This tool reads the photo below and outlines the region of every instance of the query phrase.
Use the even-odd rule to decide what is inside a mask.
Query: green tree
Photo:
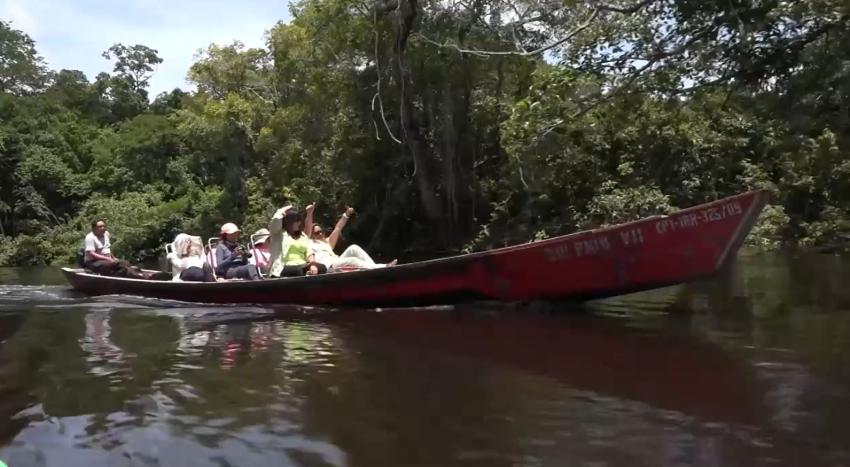
[[[131,119],[145,111],[149,106],[147,89],[149,79],[157,64],[163,61],[158,55],[156,50],[139,44],[128,47],[122,44],[115,44],[101,55],[105,58],[114,60],[114,75],[100,73],[96,78],[95,87],[100,95],[108,104],[114,121],[122,121]]]
[[[381,256],[432,256],[527,241],[662,212],[750,189],[769,189],[772,202],[748,243],[768,250],[795,242],[806,246],[837,245],[850,236],[850,165],[844,155],[850,147],[849,15],[846,2],[827,0],[801,2],[693,0],[536,1],[476,0],[471,2],[302,0],[291,5],[293,19],[270,29],[265,47],[249,48],[238,42],[201,49],[187,76],[197,90],[164,92],[149,103],[148,82],[161,58],[150,47],[115,45],[103,54],[116,63],[112,74],[102,73],[91,82],[78,70],[46,71],[30,37],[2,22],[0,30],[0,263],[43,263],[68,260],[93,217],[107,216],[127,256],[146,257],[180,230],[205,235],[231,220],[250,230],[262,226],[276,205],[319,201],[318,220],[328,225],[345,205],[355,205],[359,214],[345,235]]]
[[[36,51],[34,42],[26,33],[12,28],[12,24],[0,19],[0,92],[16,94],[25,94],[37,92],[44,87],[46,80],[46,68],[43,60]]]
[[[127,82],[131,90],[135,92],[140,93],[147,89],[149,79],[156,66],[164,61],[158,55],[158,51],[143,45],[137,44],[129,47],[119,43],[115,44],[102,54],[103,58],[115,60],[113,71]]]
[[[257,48],[246,48],[243,43],[236,41],[228,46],[220,46],[213,44],[196,56],[196,62],[189,68],[188,79],[195,83],[200,93],[208,95],[212,98],[222,100],[230,93],[271,101],[275,99],[273,82],[269,73],[271,64],[268,51]]]

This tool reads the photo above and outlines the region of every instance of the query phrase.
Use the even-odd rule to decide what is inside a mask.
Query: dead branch
[[[377,8],[373,13],[374,50],[377,79],[376,85],[377,91],[372,101],[372,109],[374,112],[375,106],[375,102],[377,101],[381,117],[385,128],[388,134],[393,141],[398,144],[402,144],[402,141],[395,136],[390,128],[385,115],[384,107],[382,97],[382,72],[380,62],[379,46],[380,40],[379,31],[377,21]],[[379,141],[380,139],[377,133],[377,124],[376,126],[376,136]]]
[[[527,57],[536,56],[561,45],[570,40],[588,28],[596,18],[600,10],[595,9],[583,23],[571,31],[564,37],[550,44],[531,51],[487,51],[472,49],[466,49],[450,43],[440,43],[430,39],[419,33],[415,34],[416,38],[430,44],[443,48],[450,48],[462,54],[467,54],[485,57],[488,56],[522,56]]]
[[[618,7],[610,5],[605,4],[599,5],[596,8],[600,10],[624,14],[631,14],[635,13],[641,9],[657,1],[658,0],[644,0],[628,7]]]
[[[543,139],[549,134],[564,124],[568,120],[574,120],[581,117],[593,109],[621,94],[633,86],[641,76],[663,59],[678,55],[688,50],[691,46],[711,33],[715,27],[707,27],[690,38],[689,40],[672,50],[658,52],[643,65],[630,74],[626,80],[621,84],[605,93],[601,91],[597,93],[591,98],[586,99],[578,105],[580,107],[566,118],[560,118],[556,120],[541,131],[532,139],[531,144],[535,144]],[[723,77],[724,80],[729,78]]]
[[[552,43],[530,51],[491,51],[463,48],[458,45],[449,42],[441,43],[427,37],[420,33],[414,34],[415,38],[429,44],[442,48],[452,49],[462,54],[469,54],[483,57],[492,56],[517,56],[530,57],[540,55],[569,41],[590,27],[601,11],[627,15],[635,13],[658,0],[643,0],[628,7],[620,7],[608,4],[601,4],[594,7],[588,18],[564,37]],[[514,10],[520,19],[505,26],[515,28],[531,22],[540,21],[563,8],[558,8],[552,12],[540,14],[530,18],[525,18],[525,13],[520,14],[514,6]]]

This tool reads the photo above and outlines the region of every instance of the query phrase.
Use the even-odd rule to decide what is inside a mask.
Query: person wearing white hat
[[[251,236],[254,250],[254,254],[250,261],[251,263],[256,265],[261,272],[268,273],[271,263],[271,257],[269,245],[270,231],[266,227],[258,230]]]
[[[259,280],[260,276],[257,267],[249,262],[250,253],[245,251],[238,243],[238,239],[241,231],[235,223],[226,223],[220,228],[221,240],[215,250],[216,260],[216,275],[228,279],[236,279]]]
[[[253,234],[255,244],[262,244],[267,242],[270,236],[270,231],[266,228],[262,228],[258,230]]]
[[[171,264],[174,281],[205,282],[215,282],[216,280],[211,267],[207,262],[200,237],[191,236],[184,233],[177,235],[172,245],[172,252],[168,254],[168,258]]]

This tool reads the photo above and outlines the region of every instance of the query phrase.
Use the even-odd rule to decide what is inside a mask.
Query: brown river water
[[[327,309],[304,307],[221,307],[115,296],[87,298],[67,288],[57,269],[0,269],[0,459],[10,466],[177,466],[837,466],[850,465],[850,258],[822,255],[765,255],[740,257],[733,270],[714,281],[589,303],[472,304],[416,309]]]

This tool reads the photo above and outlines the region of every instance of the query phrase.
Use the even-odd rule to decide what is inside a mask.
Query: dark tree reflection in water
[[[473,304],[423,309],[332,310],[298,307],[222,308],[121,297],[84,298],[65,288],[55,270],[0,270],[0,356],[0,458],[12,465],[153,465],[172,466],[231,465],[386,466],[645,465],[752,466],[841,465],[849,462],[850,378],[850,261],[830,256],[765,256],[741,258],[733,272],[714,281],[577,306],[558,304],[513,305]]]

